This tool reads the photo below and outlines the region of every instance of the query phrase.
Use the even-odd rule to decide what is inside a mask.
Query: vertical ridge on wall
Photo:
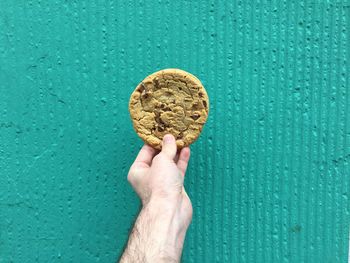
[[[309,128],[310,122],[309,117],[310,105],[313,105],[310,101],[310,76],[311,44],[310,32],[305,25],[302,30],[301,37],[303,40],[303,46],[301,50],[302,58],[301,57],[300,77],[304,82],[304,87],[301,91],[299,106],[301,114],[300,117],[300,142],[297,150],[298,158],[298,164],[297,169],[303,174],[307,174],[307,165],[310,163],[309,154],[311,146],[307,141],[308,134],[310,130]],[[309,177],[308,181],[302,182],[298,179],[299,175],[295,175],[298,181],[298,194],[297,203],[302,203],[303,205],[298,210],[298,221],[307,223],[307,213],[305,210],[307,206],[308,200],[305,200],[305,188],[311,183],[312,185],[312,178]],[[300,4],[301,16],[306,25],[310,25],[313,21],[312,17],[314,13],[310,13],[310,7],[306,2]],[[296,249],[298,253],[299,260],[305,257],[301,249],[304,245],[308,237],[309,231],[310,230],[306,229],[305,238],[298,242]],[[311,246],[311,250],[313,250],[314,246]],[[300,155],[304,152],[304,156]]]
[[[207,168],[217,164],[216,163],[217,155],[205,160],[205,166],[208,182],[206,192],[208,192],[210,197],[208,201],[206,210],[204,210],[204,216],[206,216],[209,212],[212,216],[207,219],[208,226],[206,235],[208,245],[210,244],[212,253],[205,248],[204,247],[205,255],[205,260],[215,262],[218,254],[218,244],[215,237],[220,232],[217,232],[218,221],[217,205],[216,200],[218,193],[216,187],[219,181],[215,180],[214,174]],[[210,83],[215,83],[216,76],[215,75],[215,69],[217,61],[215,61],[215,36],[214,38],[215,30],[215,14],[206,17],[206,34],[207,42],[206,46],[207,50],[207,61],[208,61],[206,73],[207,79]],[[212,118],[207,121],[211,128],[208,134],[207,148],[205,150],[212,152],[217,151],[216,146],[221,145],[219,143],[213,146],[213,141],[215,138],[216,132],[215,134],[216,123],[214,120],[216,119],[218,106],[217,101],[217,92],[218,88],[216,85],[211,94],[211,112]],[[214,12],[215,0],[209,0],[203,8],[207,12],[212,13]],[[217,173],[220,174],[220,169],[217,169]]]
[[[335,56],[339,58],[339,45],[340,45],[338,36],[340,35],[339,28],[339,11],[340,11],[338,6],[336,6],[335,10],[334,21],[335,19],[334,28],[334,32],[336,43],[337,44],[334,48]],[[332,88],[331,90],[334,90],[332,97],[337,97],[341,101],[339,90],[342,88],[339,86],[339,82],[340,76],[338,71],[339,69],[339,59],[334,63],[334,68],[332,72],[334,75],[334,85],[337,89]],[[339,112],[338,107],[339,109],[339,103],[335,103],[331,102],[334,106],[334,118],[332,118],[333,124],[330,126],[334,129],[330,131],[332,135],[339,131]],[[339,187],[336,187],[336,191],[333,191],[334,196],[332,206],[337,208],[334,214],[335,218],[334,219],[336,225],[339,225],[339,219],[342,217],[339,213],[340,202],[334,201],[341,198],[336,197],[339,195]],[[341,153],[338,147],[338,142],[339,138],[334,135],[334,147],[333,151],[332,160],[337,160],[337,153]],[[339,182],[339,175],[335,167],[335,173],[336,175],[333,180],[334,180],[333,185],[341,185],[341,182]],[[338,243],[340,244],[339,240],[336,240],[338,235],[332,235],[331,240],[332,244],[331,248],[336,249],[333,244]],[[334,260],[339,261],[339,256],[336,256]]]
[[[222,206],[223,220],[221,232],[222,236],[221,238],[222,242],[222,255],[221,260],[225,261],[229,261],[232,257],[231,250],[229,244],[231,239],[230,236],[230,232],[224,230],[231,227],[230,219],[232,216],[231,209],[227,209],[232,201],[229,188],[225,187],[225,185],[232,185],[232,175],[228,171],[227,167],[229,166],[230,160],[230,154],[226,149],[233,149],[232,144],[234,138],[232,134],[229,135],[227,139],[223,141],[222,149],[221,150],[221,154],[224,158],[223,159],[223,176],[225,180],[223,180],[221,188],[224,189],[224,197],[222,201]],[[220,23],[223,28],[219,31],[223,33],[220,40],[219,57],[221,57],[228,49],[229,41],[227,37],[228,33],[228,24],[232,21],[228,21],[225,23],[221,16]],[[230,121],[232,118],[233,107],[232,103],[227,105],[227,113],[225,116],[225,124],[223,128],[223,133],[227,135],[227,132],[232,130],[232,122]],[[226,95],[228,100],[232,102],[232,90],[227,83],[223,83],[224,88],[224,92],[220,98],[220,104],[222,105]],[[228,72],[228,66],[231,54],[228,54],[228,61],[219,60],[222,64],[220,70],[219,68],[220,75],[217,75],[219,79],[224,77],[224,72]],[[224,13],[230,11],[226,0],[221,7]]]
[[[325,132],[328,139],[328,144],[325,144],[325,148],[326,160],[333,160],[333,147],[335,147],[333,138],[332,128],[334,124],[334,118],[337,118],[334,114],[334,110],[332,106],[333,88],[333,84],[332,82],[336,81],[333,74],[334,72],[334,63],[329,65],[328,71],[329,81],[327,84],[327,107],[326,130]],[[334,207],[333,200],[333,193],[332,189],[334,177],[326,177],[327,179],[326,189],[328,198],[325,199],[325,225],[329,223],[329,218],[327,218],[327,213],[330,207]],[[335,31],[336,24],[335,26],[336,13],[334,9],[330,12],[330,30],[329,45],[330,49],[329,53],[329,57],[335,56],[334,44],[336,36],[334,31]],[[325,228],[325,236],[329,238],[330,246],[326,249],[329,250],[332,248],[334,243],[332,239],[333,235],[331,234],[332,230],[331,228]],[[328,173],[330,173],[332,169],[331,164],[327,162]],[[335,216],[336,210],[333,212],[333,216]]]
[[[322,63],[322,71],[320,75],[321,81],[320,89],[322,90],[318,93],[319,97],[318,99],[320,105],[319,116],[318,120],[319,126],[317,130],[318,134],[324,134],[325,126],[326,123],[324,119],[324,114],[326,114],[328,108],[324,101],[325,96],[322,96],[321,92],[326,93],[327,87],[325,82],[324,74],[328,74],[327,65],[326,63]],[[326,193],[325,195],[326,175],[325,168],[326,161],[324,157],[325,155],[325,146],[322,142],[325,140],[319,135],[318,145],[318,158],[322,162],[318,164],[321,166],[320,173],[321,171],[321,177],[318,177],[319,185],[321,185],[322,193],[322,198],[317,193],[317,197],[321,198],[320,202],[324,207],[325,201]],[[324,7],[322,16],[326,18],[321,20],[324,24],[324,38],[329,39],[328,27],[329,17],[325,15],[327,12]],[[322,206],[319,206],[315,214],[315,221],[320,220],[319,225],[323,225],[321,220],[325,218],[325,214],[323,214],[324,210],[322,212]],[[321,61],[325,61],[326,55],[329,51],[329,46],[327,42],[323,41],[321,46],[323,51],[321,57]],[[325,235],[325,228],[317,228],[317,224],[315,224],[316,232],[318,232],[320,237]]]
[[[349,156],[349,151],[348,151],[350,143],[350,114],[347,113],[350,112],[349,104],[350,106],[350,89],[348,88],[350,84],[350,78],[348,70],[350,67],[350,51],[348,47],[350,46],[350,33],[346,34],[348,27],[345,25],[349,24],[350,18],[350,13],[343,10],[343,17],[342,15],[343,23],[342,34],[345,35],[345,40],[342,38],[344,50],[343,48],[342,64],[342,87],[344,87],[344,100],[345,105],[344,114],[344,127],[346,134],[344,141],[344,156]],[[347,207],[347,213],[343,214],[343,227],[340,229],[345,229],[349,226],[348,216],[347,216],[350,212],[350,207],[349,196],[347,193],[350,186],[349,180],[345,180],[349,170],[350,170],[349,163],[343,161],[342,165],[343,167],[342,171],[343,175],[342,181],[345,182],[341,184],[343,185],[342,194],[343,201]],[[348,241],[345,237],[342,240],[344,250],[349,249],[350,241],[348,246]]]
[[[261,159],[257,158],[256,163],[256,187],[254,188],[254,192],[257,193],[256,200],[256,206],[255,221],[257,224],[255,231],[254,246],[256,250],[254,254],[254,262],[257,262],[258,260],[263,258],[263,251],[264,251],[262,238],[260,241],[257,237],[262,233],[263,224],[262,219],[262,198],[263,200],[262,191],[263,187],[262,172],[264,165]],[[257,84],[259,88],[257,91],[257,111],[259,114],[258,128],[256,131],[256,147],[257,149],[256,154],[258,158],[263,150],[261,148],[263,127],[265,115],[265,111],[262,102],[264,98],[264,80],[259,72],[263,72],[263,63],[258,63],[256,70],[257,70]],[[257,54],[259,54],[262,61],[266,61],[264,56],[263,48],[267,41],[263,37],[263,30],[259,27],[263,22],[263,12],[259,12],[257,22],[256,29],[259,33],[257,35],[257,43],[259,43],[260,47],[258,50]],[[258,7],[255,11],[259,11]]]

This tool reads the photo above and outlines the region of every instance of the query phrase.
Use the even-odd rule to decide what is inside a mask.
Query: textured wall
[[[348,253],[350,173],[350,3],[346,0],[282,1],[208,1],[74,0],[0,0],[0,262],[114,262],[121,251],[139,205],[138,200],[126,181],[127,171],[141,145],[132,128],[127,109],[129,95],[140,80],[150,73],[163,68],[178,67],[192,72],[202,80],[211,98],[211,114],[201,137],[192,147],[193,156],[185,183],[194,205],[194,219],[187,236],[183,262],[346,262]]]

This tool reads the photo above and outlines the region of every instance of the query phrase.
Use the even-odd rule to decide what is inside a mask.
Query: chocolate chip
[[[194,120],[196,120],[200,118],[200,115],[196,113],[194,114],[190,117]]]
[[[201,92],[198,93],[199,97],[203,98],[201,97],[203,97],[203,93]]]
[[[207,108],[207,102],[204,100],[202,101],[205,108]]]
[[[199,108],[199,106],[197,102],[195,103],[193,103],[192,108],[194,110],[198,110]]]
[[[140,83],[139,88],[138,86],[137,91],[139,91],[141,94],[145,89],[145,87],[143,83]]]
[[[156,117],[155,115],[155,121],[160,125],[164,125],[164,123],[160,117],[160,113],[159,112],[155,112]]]
[[[160,88],[159,86],[159,82],[158,79],[154,79],[153,82],[154,82],[154,86],[156,90]]]

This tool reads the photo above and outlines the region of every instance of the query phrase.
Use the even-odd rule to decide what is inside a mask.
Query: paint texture
[[[168,0],[150,1],[30,0],[26,1],[0,0],[0,262],[114,262],[122,250],[140,204],[126,180],[127,171],[141,145],[141,141],[133,130],[128,111],[129,96],[138,83],[146,76],[160,69],[172,67],[184,69],[198,76],[209,93],[211,104],[209,119],[200,138],[192,147],[192,157],[185,184],[194,206],[194,217],[186,239],[183,262],[296,262],[346,262],[348,253],[350,170],[350,2],[345,0],[282,1],[172,1]]]

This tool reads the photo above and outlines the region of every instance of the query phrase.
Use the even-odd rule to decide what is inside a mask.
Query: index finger
[[[186,148],[181,149],[181,151],[179,155],[179,158],[177,162],[177,166],[183,176],[185,175],[187,168],[190,156],[190,148],[188,147],[184,147]]]
[[[149,165],[151,164],[153,158],[157,152],[155,149],[150,146],[145,144],[141,149],[134,162],[135,163],[143,163]]]

